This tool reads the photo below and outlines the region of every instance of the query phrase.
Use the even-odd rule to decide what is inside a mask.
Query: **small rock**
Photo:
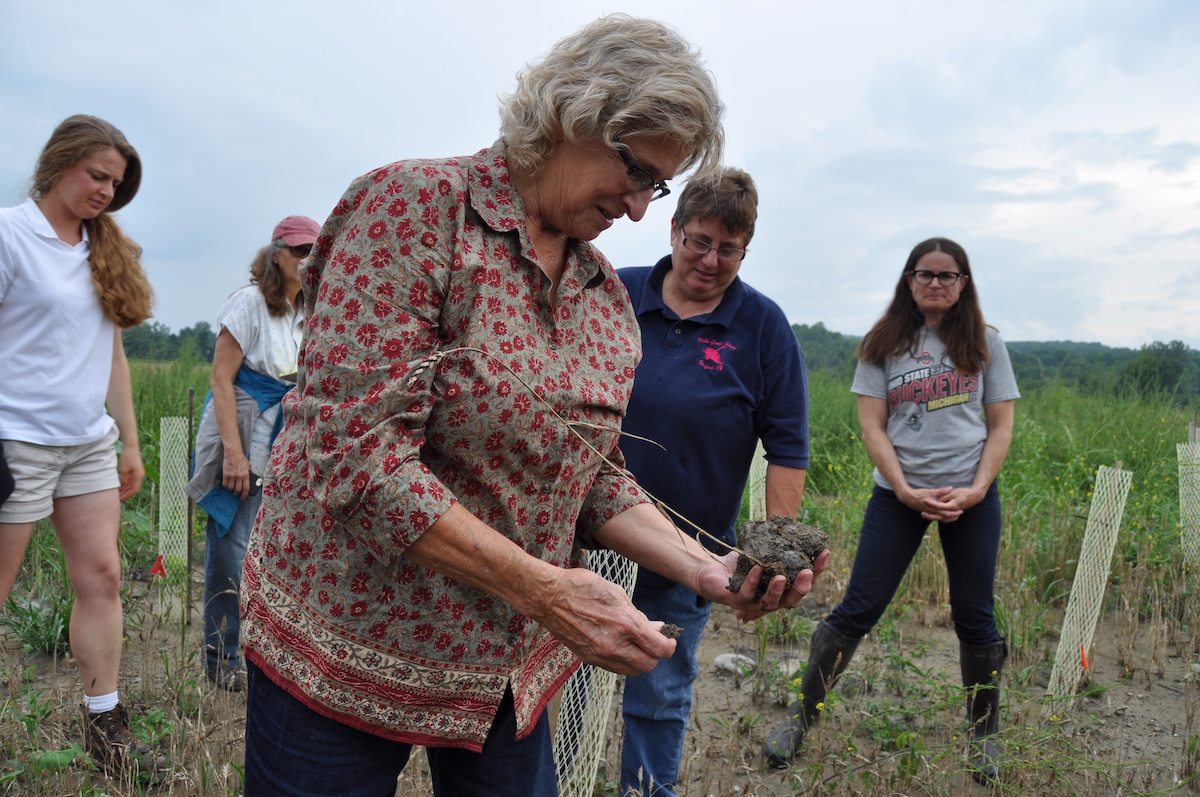
[[[747,675],[753,672],[756,668],[756,662],[748,656],[734,653],[725,653],[715,657],[714,662],[714,666],[719,670],[737,675]]]
[[[778,664],[779,672],[788,674],[794,677],[799,677],[802,673],[806,661],[796,658],[784,658],[779,660]]]

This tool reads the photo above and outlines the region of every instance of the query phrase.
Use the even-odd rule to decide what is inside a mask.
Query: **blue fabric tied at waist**
[[[260,414],[267,409],[280,403],[288,391],[293,388],[294,384],[280,381],[252,370],[243,363],[235,376],[234,385],[241,388],[254,399]],[[243,500],[219,482],[206,495],[197,502],[214,520],[218,537],[223,537],[227,535]],[[276,417],[270,437],[272,447],[276,437],[282,428],[283,416],[281,411]],[[205,411],[209,411],[212,398],[211,389],[205,399]]]

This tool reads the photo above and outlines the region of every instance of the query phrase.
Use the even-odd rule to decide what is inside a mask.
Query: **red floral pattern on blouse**
[[[409,743],[480,748],[507,686],[513,689],[520,734],[527,732],[547,701],[577,663],[571,653],[538,625],[501,600],[407,561],[403,551],[456,501],[540,559],[565,567],[577,564],[580,545],[607,519],[644,500],[640,492],[570,431],[556,413],[620,467],[617,433],[640,352],[638,327],[622,285],[603,256],[586,242],[573,242],[554,306],[549,305],[550,281],[540,269],[525,229],[522,200],[510,185],[502,141],[473,156],[431,161],[400,161],[358,178],[334,209],[304,270],[307,323],[297,389],[290,392],[246,563],[242,591],[246,655],[313,710],[373,733]]]

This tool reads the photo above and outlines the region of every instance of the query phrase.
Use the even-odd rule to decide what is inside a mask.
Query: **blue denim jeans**
[[[897,499],[893,491],[876,486],[866,509],[855,560],[845,595],[826,620],[838,634],[856,639],[868,633],[879,620],[892,599],[923,539],[930,523]],[[993,482],[982,502],[965,511],[954,523],[939,523],[939,535],[947,567],[952,618],[959,641],[973,645],[990,645],[1003,641],[996,627],[994,611],[994,582],[1001,528],[1001,508],[997,486]]]
[[[677,584],[665,589],[635,590],[634,603],[650,619],[673,623],[684,629],[673,657],[659,661],[650,673],[626,678],[623,693],[624,732],[619,793],[623,797],[633,790],[644,797],[673,797],[692,703],[692,685],[698,674],[696,653],[711,610],[711,604],[683,586]]]
[[[203,611],[205,642],[205,665],[209,672],[216,673],[219,667],[236,668],[240,666],[240,623],[239,594],[243,563],[251,530],[261,502],[261,492],[242,501],[229,531],[224,537],[217,536],[215,523],[210,517],[206,529]]]
[[[413,745],[389,740],[348,726],[313,711],[268,678],[258,667],[247,663],[248,688],[245,751],[245,797],[394,797],[399,776],[409,760]],[[513,699],[507,692],[481,753],[450,747],[426,748],[433,784],[433,794],[439,797],[558,797],[548,718],[544,711],[529,736],[517,741]]]

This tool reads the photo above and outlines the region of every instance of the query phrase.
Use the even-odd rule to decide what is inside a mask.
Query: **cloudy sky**
[[[727,106],[728,163],[748,169],[760,187],[760,220],[742,276],[777,300],[792,321],[862,335],[883,309],[910,248],[928,236],[944,235],[960,241],[970,254],[986,316],[1010,340],[1075,340],[1127,347],[1179,339],[1200,350],[1200,4],[1193,0],[1063,0],[852,2],[728,2],[490,0],[293,2],[26,2],[0,1],[0,205],[21,202],[38,153],[56,124],[71,113],[95,113],[119,126],[142,155],[146,175],[139,196],[119,217],[139,243],[158,298],[155,320],[175,330],[213,317],[227,294],[246,282],[249,260],[281,217],[298,212],[322,221],[354,176],[396,159],[468,154],[497,138],[499,97],[512,89],[517,72],[568,33],[604,12],[625,11],[668,21],[702,50]],[[617,266],[649,264],[667,252],[673,197],[654,204],[642,222],[620,221],[596,241]]]

